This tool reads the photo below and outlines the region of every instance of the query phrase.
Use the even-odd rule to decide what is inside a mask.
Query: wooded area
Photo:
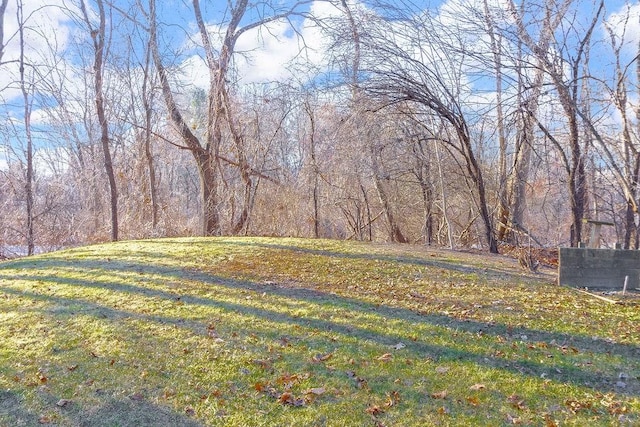
[[[603,243],[638,249],[638,181],[640,173],[640,6],[620,2],[615,10],[602,0],[587,4],[576,0],[452,0],[430,8],[406,0],[263,2],[231,0],[224,4],[194,0],[176,5],[154,0],[87,0],[35,2],[0,0],[0,29],[0,255],[9,256],[109,240],[186,235],[273,235],[422,243],[430,245],[500,251],[500,245],[577,246],[585,237],[583,217],[615,222]]]

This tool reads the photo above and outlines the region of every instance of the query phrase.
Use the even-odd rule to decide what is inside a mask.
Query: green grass
[[[553,285],[551,275],[526,275],[508,258],[429,250],[425,248],[316,240],[253,238],[193,238],[125,242],[92,246],[0,263],[0,425],[123,426],[163,425],[280,426],[575,425],[640,425],[640,309],[636,304],[612,305],[566,288]]]

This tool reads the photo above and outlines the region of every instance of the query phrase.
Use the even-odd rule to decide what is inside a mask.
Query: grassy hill
[[[553,284],[552,274],[525,275],[513,260],[504,257],[430,250],[420,247],[315,240],[254,238],[192,238],[124,242],[86,247],[0,263],[0,425],[122,426],[167,425],[281,426],[574,425],[640,425],[640,308],[634,304],[614,305]]]

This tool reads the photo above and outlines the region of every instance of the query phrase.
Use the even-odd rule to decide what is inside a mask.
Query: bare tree
[[[613,172],[623,193],[626,203],[624,218],[624,228],[623,247],[628,250],[633,246],[636,250],[640,245],[638,237],[639,231],[634,219],[638,213],[638,189],[640,178],[640,144],[637,133],[634,134],[633,119],[628,112],[632,107],[629,101],[629,82],[632,62],[636,62],[635,76],[640,79],[640,41],[636,50],[637,54],[630,63],[623,63],[623,57],[622,50],[625,45],[625,41],[630,19],[629,6],[627,6],[627,12],[615,30],[610,23],[605,22],[605,27],[609,35],[611,47],[614,55],[615,67],[615,74],[612,87],[606,88],[611,94],[611,99],[621,118],[621,144],[612,141],[593,127],[592,132]],[[640,124],[640,107],[636,105],[635,116],[636,121]],[[619,37],[616,30],[620,32]]]
[[[18,0],[17,5],[17,16],[20,52],[19,59],[19,69],[20,89],[22,94],[24,106],[24,120],[25,136],[27,144],[26,149],[26,174],[25,185],[26,207],[26,230],[27,254],[31,256],[34,252],[34,194],[33,185],[34,177],[33,154],[33,143],[31,123],[31,103],[26,81],[25,72],[26,63],[25,60],[25,26],[26,24],[24,15],[23,2]]]
[[[557,149],[563,160],[563,165],[568,177],[568,187],[572,218],[570,237],[571,245],[576,247],[582,238],[582,222],[584,215],[587,195],[586,162],[585,152],[588,148],[588,140],[581,135],[579,123],[582,114],[580,103],[580,93],[584,60],[589,48],[593,32],[605,4],[601,1],[590,23],[585,30],[574,28],[574,32],[581,34],[574,51],[570,57],[559,57],[560,52],[566,52],[567,47],[561,43],[567,43],[569,36],[564,40],[556,41],[556,55],[550,55],[549,50],[544,48],[544,44],[537,43],[525,25],[523,16],[518,10],[514,2],[510,0],[509,7],[521,40],[542,64],[545,73],[552,81],[567,122],[568,134],[566,150],[564,145],[542,121],[536,120],[539,127],[545,134]],[[559,4],[549,1],[545,6],[547,12],[543,26],[548,31],[553,31],[563,19],[573,0],[564,0]],[[566,76],[566,69],[570,71]]]
[[[490,252],[497,253],[498,249],[493,223],[488,204],[486,187],[482,169],[478,159],[467,120],[465,109],[460,96],[460,89],[455,82],[459,80],[461,58],[456,56],[436,34],[442,34],[443,29],[438,29],[436,23],[423,16],[419,22],[412,22],[410,17],[405,17],[407,26],[392,26],[381,23],[378,30],[371,29],[367,32],[366,45],[371,56],[367,70],[371,77],[366,86],[367,92],[387,105],[405,102],[420,105],[427,114],[435,114],[451,131],[448,137],[442,139],[446,147],[461,157],[470,187],[475,194],[480,217],[484,226],[484,234]],[[422,35],[430,34],[429,43],[422,42],[415,28]],[[410,49],[405,49],[400,43],[406,43]]]
[[[200,179],[202,211],[202,223],[201,234],[206,235],[216,235],[222,232],[218,189],[220,173],[219,167],[223,157],[220,151],[222,146],[225,128],[229,132],[238,157],[231,164],[238,166],[244,185],[244,200],[241,212],[232,227],[232,231],[237,232],[245,228],[248,218],[252,187],[251,174],[252,169],[247,162],[244,143],[233,114],[230,92],[229,75],[236,44],[240,36],[250,30],[280,19],[285,19],[298,5],[281,12],[276,12],[272,4],[273,15],[263,16],[258,12],[259,19],[244,23],[253,7],[247,0],[239,0],[229,4],[229,15],[219,51],[214,45],[208,28],[205,24],[199,0],[192,0],[192,6],[209,74],[209,85],[207,96],[206,130],[202,140],[194,134],[187,123],[173,94],[168,70],[163,61],[158,44],[158,26],[155,0],[150,0],[149,26],[150,30],[150,46],[155,65],[159,75],[163,95],[171,120],[183,142],[183,147],[191,152],[195,160]]]
[[[115,176],[110,148],[109,126],[107,120],[105,112],[105,96],[103,87],[104,60],[107,53],[106,42],[106,15],[103,0],[96,0],[96,4],[98,8],[99,23],[98,28],[94,28],[87,11],[84,0],[81,0],[80,7],[86,24],[90,32],[91,37],[93,41],[94,53],[94,61],[93,65],[94,77],[94,86],[96,110],[101,131],[101,143],[105,169],[108,178],[110,193],[111,227],[111,241],[118,241],[118,197]]]

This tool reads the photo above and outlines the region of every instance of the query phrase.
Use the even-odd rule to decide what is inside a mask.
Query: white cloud
[[[29,0],[24,2],[23,15],[26,21],[24,27],[25,55],[27,62],[33,64],[52,63],[51,58],[58,52],[62,51],[68,44],[71,33],[70,20],[68,14],[70,9],[64,0]],[[19,71],[17,61],[20,55],[19,30],[19,24],[17,18],[17,7],[14,1],[10,1],[5,12],[3,25],[5,46],[3,50],[2,63],[0,67],[0,88],[5,88],[2,94],[5,100],[10,100],[20,95],[20,91],[14,83],[19,79]]]
[[[297,73],[305,66],[312,68],[324,68],[326,46],[321,30],[312,20],[306,18],[295,21],[280,20],[246,31],[238,38],[235,48],[234,64],[240,84],[290,80],[293,76],[300,77]],[[204,59],[197,55],[191,55],[180,65],[186,82],[203,89],[208,89],[208,71]],[[329,2],[316,1],[311,4],[309,13],[320,19],[336,15],[341,12]],[[207,27],[217,50],[221,44],[226,28],[215,25]],[[188,51],[197,48],[200,41],[199,35],[194,34],[184,46]]]

